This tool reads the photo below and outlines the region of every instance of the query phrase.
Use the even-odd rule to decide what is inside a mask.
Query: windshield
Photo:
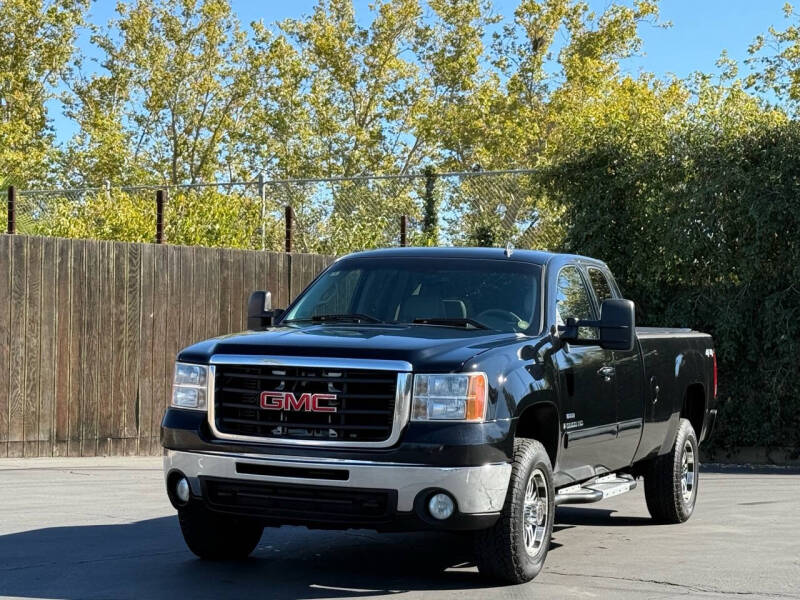
[[[282,324],[305,321],[371,323],[419,323],[470,328],[482,328],[511,332],[538,332],[540,308],[540,268],[536,265],[521,262],[477,259],[441,259],[419,258],[413,259],[357,258],[338,262],[310,286],[283,318]]]

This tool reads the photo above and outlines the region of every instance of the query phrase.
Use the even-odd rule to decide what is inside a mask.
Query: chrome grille
[[[398,373],[394,371],[314,366],[301,366],[266,364],[220,364],[215,367],[213,424],[218,433],[229,436],[262,439],[278,442],[282,440],[327,443],[378,443],[387,441],[391,437],[395,421],[398,392]],[[288,395],[295,401],[294,410],[285,408],[270,410],[260,407],[263,392]],[[310,410],[312,395],[321,394],[317,408],[332,412],[318,412]]]

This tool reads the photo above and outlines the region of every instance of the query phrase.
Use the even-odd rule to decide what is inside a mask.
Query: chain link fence
[[[279,180],[264,180],[261,176],[251,181],[165,186],[156,185],[49,190],[16,190],[13,217],[16,232],[22,234],[142,242],[155,242],[160,209],[164,242],[172,244],[271,250],[286,250],[337,255],[368,248],[407,245],[466,245],[503,246],[510,242],[521,248],[558,249],[562,238],[560,211],[540,190],[534,170],[523,170],[438,173],[428,170],[421,174]],[[157,191],[163,190],[163,206],[156,205]],[[10,227],[3,213],[2,229]]]

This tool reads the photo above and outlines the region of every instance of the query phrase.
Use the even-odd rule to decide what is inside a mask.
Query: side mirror
[[[601,317],[599,321],[568,319],[566,325],[558,327],[559,337],[562,341],[578,345],[599,345],[604,349],[624,351],[632,351],[635,343],[635,309],[633,301],[621,299],[608,299],[603,301],[601,308]],[[599,339],[595,338],[581,337],[580,333],[583,328],[599,329]]]
[[[271,304],[271,293],[267,291],[256,291],[251,294],[248,303],[247,312],[248,316],[247,321],[247,330],[264,330],[272,326],[282,315],[284,311],[280,309],[272,309]]]
[[[635,306],[632,301],[621,299],[607,299],[602,302],[600,325],[600,344],[602,348],[627,352],[633,350],[635,342]]]

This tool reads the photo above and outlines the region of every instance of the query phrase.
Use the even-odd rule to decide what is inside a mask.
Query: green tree
[[[771,26],[767,34],[758,36],[749,48],[750,58],[747,62],[756,69],[747,79],[748,86],[763,94],[772,95],[780,105],[788,108],[796,118],[800,116],[800,14],[787,2],[784,6],[784,15],[791,24],[783,31]]]
[[[250,67],[251,75],[249,92],[241,116],[231,134],[232,146],[230,151],[239,153],[239,172],[234,174],[241,179],[249,179],[256,173],[262,172],[272,179],[285,179],[318,175],[320,170],[317,158],[323,143],[314,130],[314,122],[311,116],[309,81],[310,69],[303,59],[300,49],[292,44],[284,33],[275,33],[261,22],[252,22],[253,36],[245,51],[244,59]]]
[[[70,59],[73,54],[77,29],[82,22],[88,0],[3,0],[0,10],[0,102],[0,183],[24,185],[50,182],[48,167],[52,157],[54,135],[48,119],[47,102],[59,96],[59,86],[69,69]]]
[[[236,129],[250,91],[251,69],[245,58],[246,37],[232,13],[227,0],[138,0],[133,4],[118,3],[118,17],[92,38],[102,52],[101,64],[104,70],[76,83],[70,113],[81,128],[70,148],[73,155],[70,159],[77,169],[74,177],[87,185],[110,178],[113,184],[128,179],[127,173],[171,184],[191,183],[223,177],[237,171],[240,159],[231,144],[231,133]]]
[[[638,1],[631,7],[612,3],[598,16],[583,2],[571,0],[524,0],[498,31],[489,7],[477,2],[455,2],[453,11],[441,10],[423,59],[434,81],[442,81],[445,94],[431,96],[431,108],[418,127],[426,136],[439,142],[437,150],[447,168],[458,170],[544,167],[570,147],[571,132],[575,131],[582,114],[605,102],[606,96],[620,84],[619,61],[638,51],[641,43],[637,30],[643,22],[657,22],[658,13],[656,1]],[[501,245],[510,240],[522,246],[557,249],[563,238],[561,210],[538,185],[536,177],[523,177],[498,179],[494,185],[467,178],[447,197],[455,212],[453,237],[471,244],[477,240]],[[481,41],[493,31],[493,45],[485,49]],[[468,53],[458,45],[468,39]],[[563,44],[558,32],[564,32],[567,42]]]
[[[308,115],[311,125],[309,134],[320,143],[313,145],[320,174],[326,176],[389,172],[404,172],[418,164],[420,149],[413,139],[413,124],[420,110],[419,71],[411,52],[421,11],[417,0],[378,1],[374,8],[375,17],[368,27],[361,26],[356,19],[351,0],[320,0],[310,16],[303,20],[286,20],[279,24],[280,28],[300,50],[303,63],[307,65]]]

